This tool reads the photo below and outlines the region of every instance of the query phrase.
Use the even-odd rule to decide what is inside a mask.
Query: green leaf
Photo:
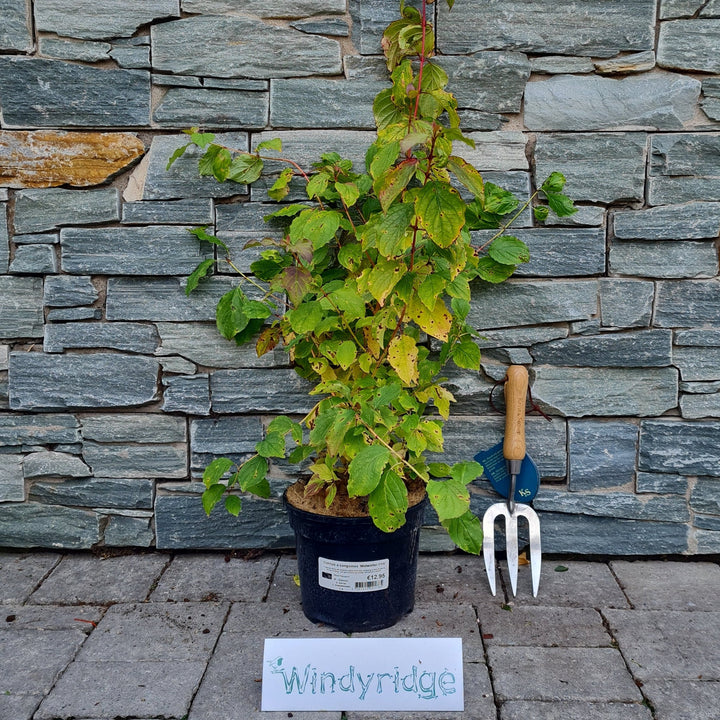
[[[336,352],[336,362],[343,370],[347,370],[354,361],[357,353],[357,347],[353,341],[344,341],[339,346]]]
[[[536,219],[540,222],[545,222],[549,215],[549,207],[540,205],[534,208],[533,212]]]
[[[347,269],[353,271],[358,269],[362,261],[362,248],[360,244],[352,242],[350,242],[341,247],[338,252],[338,262]]]
[[[276,433],[284,436],[291,433],[296,442],[302,442],[302,428],[298,423],[293,421],[286,416],[277,416],[268,424],[268,433]]]
[[[224,501],[227,512],[236,517],[238,516],[241,510],[242,506],[241,500],[238,496],[234,495],[228,495]]]
[[[185,294],[188,296],[195,289],[196,289],[201,279],[205,278],[214,264],[214,259],[210,258],[203,261],[197,267],[188,277],[185,289]]]
[[[275,201],[281,201],[289,194],[289,184],[294,176],[294,172],[292,168],[287,168],[282,171],[280,175],[268,191],[268,196]]]
[[[458,192],[441,181],[430,181],[418,191],[416,199],[415,208],[418,219],[423,228],[434,243],[440,247],[447,248],[457,239],[465,222],[465,204]]]
[[[375,245],[382,255],[389,257],[397,256],[406,250],[410,241],[407,235],[415,213],[414,206],[410,204],[396,203],[390,207],[385,215],[381,213],[372,217],[370,221],[364,226],[363,236],[370,245]]]
[[[472,554],[479,555],[482,550],[483,535],[480,520],[471,512],[469,511],[462,516],[442,522],[453,542],[462,550]]]
[[[468,511],[470,499],[469,492],[465,484],[455,479],[455,478],[439,481],[431,480],[427,481],[427,492],[431,503],[435,509],[441,522],[450,519],[460,517]]]
[[[223,484],[216,483],[209,486],[202,494],[202,505],[207,515],[209,516],[212,510],[225,492],[227,487]]]
[[[451,469],[449,465],[445,463],[428,463],[428,469],[429,473],[434,477],[438,477],[445,478],[450,476]]]
[[[387,470],[382,476],[379,484],[368,497],[368,509],[375,525],[384,532],[393,532],[405,524],[405,516],[408,506],[408,495],[406,486],[402,479],[393,470]]]
[[[265,458],[276,457],[281,458],[285,458],[285,444],[284,437],[282,434],[274,432],[268,432],[265,438],[256,444],[256,450],[259,455]]]
[[[453,349],[452,355],[454,363],[460,368],[474,370],[478,370],[480,366],[481,354],[480,350],[477,344],[470,339],[459,342]]]
[[[574,205],[572,199],[565,195],[558,193],[549,193],[545,193],[548,204],[558,217],[566,217],[572,215],[577,212],[577,208]]]
[[[485,183],[485,193],[484,212],[500,215],[506,215],[513,211],[518,207],[519,201],[512,193],[492,183]]]
[[[227,177],[232,181],[243,184],[252,184],[261,176],[264,165],[263,161],[255,155],[247,154],[242,154],[232,160],[229,168]]]
[[[383,471],[390,458],[390,450],[382,445],[365,445],[355,456],[349,464],[348,493],[350,497],[369,495],[380,483]]]
[[[263,498],[269,498],[271,494],[271,490],[266,477],[268,470],[268,463],[266,459],[258,455],[251,458],[247,461],[238,469],[237,478],[241,489],[245,492],[249,492]]]
[[[220,333],[227,339],[233,339],[238,333],[246,328],[250,319],[244,312],[243,308],[245,297],[239,287],[224,294],[216,306],[216,324]]]
[[[414,175],[417,163],[416,158],[411,158],[403,161],[398,165],[377,178],[374,184],[374,188],[382,207],[383,211],[387,212],[392,203],[405,188]]]
[[[321,172],[312,175],[306,185],[306,192],[309,198],[312,198],[323,194],[327,188],[330,178],[326,173]]]
[[[369,172],[373,179],[377,179],[390,169],[394,164],[400,151],[400,146],[397,141],[393,141],[379,148],[371,146],[376,149],[369,162]],[[371,153],[368,150],[368,155]]]
[[[304,233],[305,237],[311,240],[314,249],[317,249],[329,243],[334,237],[340,225],[342,217],[338,211],[332,210],[316,210],[308,218],[304,228]]]
[[[542,183],[541,188],[544,193],[561,193],[566,183],[566,179],[562,173],[556,171],[551,173],[549,177]]]
[[[356,289],[349,287],[343,287],[336,290],[330,294],[330,298],[347,322],[351,322],[365,316],[366,308],[365,301],[362,295],[359,294]]]
[[[348,207],[352,207],[357,201],[360,195],[359,189],[356,183],[352,182],[343,183],[337,182],[333,185],[340,196],[344,204]]]
[[[421,88],[424,92],[445,88],[449,81],[448,75],[440,66],[433,62],[427,62],[424,64]]]
[[[191,143],[203,149],[213,142],[215,138],[215,133],[208,133],[190,132]]]
[[[478,273],[481,279],[494,284],[501,283],[511,276],[515,270],[515,265],[507,265],[499,263],[490,257],[485,255],[478,262]]]
[[[378,130],[381,130],[392,125],[406,123],[406,116],[404,112],[394,104],[392,97],[392,87],[381,91],[377,94],[373,103],[373,111]]]
[[[323,315],[323,311],[319,302],[315,301],[309,301],[300,304],[293,310],[288,311],[286,315],[294,332],[300,334],[312,332],[313,330],[322,319]]]
[[[170,170],[171,166],[173,165],[176,160],[183,156],[185,152],[191,143],[188,143],[180,147],[175,150],[170,157],[166,166],[166,171]]]
[[[224,475],[228,472],[233,465],[233,461],[227,458],[215,458],[205,469],[202,477],[204,484],[208,487],[219,482]]]
[[[506,265],[515,265],[529,262],[530,258],[530,254],[527,245],[516,237],[503,235],[494,239],[488,248],[488,252],[489,256],[499,263]]]
[[[368,290],[381,306],[382,306],[396,284],[407,271],[407,269],[404,263],[386,259],[381,256],[375,266],[370,272],[368,278]]]
[[[281,283],[281,287],[286,291],[291,303],[295,306],[299,306],[305,296],[312,286],[312,275],[307,269],[293,265],[286,268],[282,271]]]
[[[481,174],[469,163],[460,157],[452,156],[448,159],[448,168],[465,187],[474,195],[479,198],[484,198],[484,184]]]
[[[311,209],[309,205],[298,203],[292,203],[294,204],[284,205],[278,210],[263,217],[266,221],[271,218],[292,217],[305,210]]]
[[[451,469],[451,474],[452,478],[466,485],[468,484],[482,475],[483,469],[481,465],[475,461],[461,461],[453,465]]]
[[[436,274],[431,274],[424,279],[418,288],[417,292],[419,297],[428,310],[432,311],[436,307],[437,298],[445,291],[447,283],[443,278]]]
[[[279,138],[274,138],[264,141],[260,142],[256,148],[256,152],[263,150],[271,150],[275,152],[282,152],[282,140]]]
[[[230,253],[228,246],[221,240],[214,236],[207,233],[206,230],[206,226],[188,229],[188,233],[195,235],[200,242],[207,242],[219,246],[228,254]]]
[[[389,346],[388,355],[388,361],[405,385],[411,386],[416,385],[419,379],[418,366],[418,351],[415,340],[411,337],[405,334],[394,337]]]

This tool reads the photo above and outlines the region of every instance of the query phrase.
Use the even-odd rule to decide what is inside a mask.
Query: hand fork
[[[492,594],[496,595],[495,551],[494,544],[494,521],[501,516],[505,518],[506,556],[513,596],[516,596],[518,569],[518,517],[524,517],[528,522],[533,596],[537,596],[539,585],[541,565],[541,547],[539,518],[534,510],[528,505],[515,502],[515,488],[517,478],[526,455],[525,438],[525,401],[528,385],[528,370],[522,366],[511,366],[508,370],[505,387],[506,409],[505,436],[503,446],[503,455],[506,459],[511,480],[506,503],[495,503],[488,508],[483,517],[483,555]]]

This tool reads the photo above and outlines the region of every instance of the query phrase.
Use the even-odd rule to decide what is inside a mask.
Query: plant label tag
[[[418,711],[427,712],[464,710],[462,638],[311,638],[293,639],[273,638],[265,640],[262,679],[262,711]]]
[[[389,585],[389,559],[383,559],[366,562],[355,562],[334,560],[318,557],[318,582],[321,587],[342,592],[361,593],[387,589]]]

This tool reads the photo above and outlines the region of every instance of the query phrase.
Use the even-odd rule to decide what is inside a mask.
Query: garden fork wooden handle
[[[505,432],[503,447],[503,457],[509,461],[522,461],[526,454],[525,431],[525,411],[528,382],[528,371],[524,366],[513,365],[508,368],[506,377],[505,390],[506,411]]]

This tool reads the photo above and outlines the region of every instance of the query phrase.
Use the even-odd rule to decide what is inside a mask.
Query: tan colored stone
[[[30,131],[0,131],[0,186],[16,188],[41,188],[65,185],[82,187],[100,184],[129,165],[145,153],[145,148],[141,140],[133,133],[123,132],[67,132],[51,130]]]

